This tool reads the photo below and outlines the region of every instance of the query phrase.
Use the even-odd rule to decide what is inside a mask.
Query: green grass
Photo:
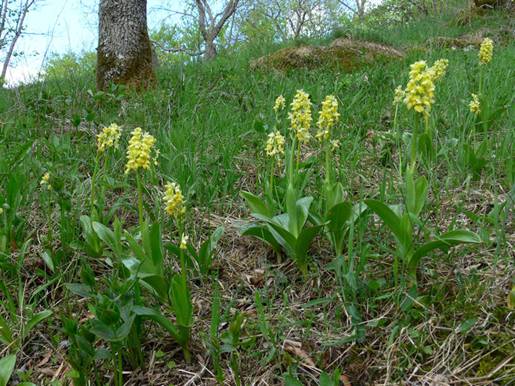
[[[95,259],[85,253],[79,217],[89,214],[90,183],[96,154],[95,135],[102,126],[115,122],[124,127],[121,148],[110,156],[101,178],[105,199],[104,225],[111,227],[116,216],[128,231],[138,234],[136,187],[132,179],[124,175],[126,143],[133,128],[139,126],[156,137],[160,154],[158,167],[145,178],[145,209],[150,219],[161,222],[165,243],[180,236],[162,209],[162,190],[165,181],[175,181],[181,185],[189,207],[185,222],[193,241],[204,240],[218,224],[227,228],[218,248],[214,278],[191,278],[195,320],[191,346],[193,361],[187,364],[176,342],[156,325],[144,322],[144,366],[124,376],[129,384],[182,384],[199,372],[198,384],[212,384],[220,370],[229,385],[240,375],[244,386],[261,379],[269,384],[281,384],[285,373],[296,374],[304,384],[318,384],[319,370],[331,373],[339,368],[355,384],[414,382],[442,379],[446,382],[508,384],[513,377],[513,314],[505,302],[513,284],[513,245],[514,153],[513,67],[515,48],[512,42],[495,48],[493,61],[483,72],[483,113],[478,120],[469,111],[470,94],[478,90],[477,50],[425,48],[426,39],[436,36],[457,36],[484,27],[499,28],[507,23],[505,15],[493,14],[460,28],[451,22],[452,16],[427,19],[390,29],[353,32],[353,36],[384,42],[407,51],[403,60],[365,68],[350,74],[324,70],[294,70],[285,74],[251,71],[248,62],[272,48],[247,48],[224,53],[214,61],[158,69],[158,87],[140,94],[117,87],[106,93],[94,92],[94,74],[77,74],[0,92],[0,205],[7,203],[1,229],[9,229],[9,245],[0,245],[0,312],[19,339],[13,344],[0,344],[0,356],[17,353],[17,379],[50,385],[49,369],[64,383],[72,367],[66,365],[56,373],[69,354],[69,338],[62,330],[66,316],[85,324],[93,311],[85,302],[66,289],[65,283],[79,282],[83,266],[91,266],[104,293],[112,282],[111,251]],[[262,193],[268,164],[262,147],[275,122],[273,102],[280,93],[290,102],[298,88],[307,91],[316,107],[330,93],[340,100],[341,123],[334,134],[342,143],[335,159],[337,176],[352,203],[373,198],[392,204],[399,203],[404,194],[398,168],[399,149],[392,135],[394,128],[393,89],[407,82],[410,63],[422,59],[431,63],[440,58],[449,59],[448,75],[436,85],[436,100],[431,117],[436,155],[433,161],[420,163],[420,171],[429,181],[429,201],[421,218],[428,227],[417,237],[428,238],[454,228],[469,228],[482,236],[480,246],[464,246],[425,258],[419,271],[417,294],[393,282],[391,271],[395,244],[384,226],[369,213],[352,228],[352,240],[344,252],[357,262],[357,286],[350,292],[348,281],[340,274],[329,244],[320,236],[309,250],[314,258],[308,273],[304,276],[283,255],[281,261],[265,245],[239,234],[241,224],[251,216],[239,194],[243,190]],[[318,197],[323,173],[315,158],[306,192]],[[417,123],[415,116],[401,105],[398,120],[400,131],[409,133]],[[54,312],[27,332],[21,321],[45,309]],[[221,308],[218,323],[211,313],[213,286],[219,287]],[[171,321],[176,314],[151,296],[144,294],[145,305],[157,304]],[[115,367],[108,361],[97,361],[99,375],[111,376]],[[45,171],[51,172],[54,189],[49,191],[39,185]],[[466,144],[486,163],[473,175],[475,165]],[[44,263],[45,250],[52,256],[54,272]],[[169,257],[166,270],[177,270],[178,263]],[[317,369],[305,367],[306,357],[313,361]],[[239,313],[245,316],[245,324],[238,326]],[[13,299],[14,308],[9,306],[7,291]],[[26,305],[17,310],[23,297]],[[50,359],[38,367],[47,354]]]

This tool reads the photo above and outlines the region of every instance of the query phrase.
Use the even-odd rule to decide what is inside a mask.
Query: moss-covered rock
[[[448,37],[440,36],[428,39],[427,44],[429,46],[443,48],[463,48],[471,46],[478,47],[480,46],[484,38],[489,37],[497,44],[502,45],[506,44],[515,38],[515,34],[513,30],[508,28],[501,28],[496,30],[492,30],[487,28],[484,28],[474,32],[462,35],[458,37]]]
[[[487,8],[489,8],[494,9],[492,8],[506,7],[511,4],[512,0],[474,0],[474,3],[476,7]]]
[[[306,46],[286,48],[280,50],[270,55],[259,58],[251,62],[250,68],[264,70],[273,69],[281,71],[285,71],[297,68],[306,68],[311,69],[323,67],[337,68],[349,72],[367,65],[379,62],[403,58],[403,53],[391,47],[375,43],[360,41],[344,38],[339,38],[332,42],[330,46]]]
[[[509,14],[515,12],[515,2],[512,0],[475,0],[474,3],[470,3],[469,6],[465,7],[458,11],[452,22],[453,25],[464,26],[472,23],[474,20],[482,18],[491,14],[492,10],[501,9]]]

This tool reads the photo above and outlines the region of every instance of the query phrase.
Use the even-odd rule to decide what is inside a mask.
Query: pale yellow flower
[[[52,187],[50,183],[50,174],[51,173],[47,172],[42,176],[41,182],[40,180],[40,185],[42,186],[46,186],[49,191],[50,189],[51,191]]]
[[[435,88],[432,76],[432,72],[427,69],[427,65],[425,61],[419,61],[411,64],[410,79],[405,90],[406,94],[404,101],[408,108],[409,109],[414,109],[416,112],[428,115],[434,102],[434,92]]]
[[[335,151],[340,148],[341,144],[339,140],[335,139],[336,140],[331,140],[331,148],[334,152]]]
[[[312,123],[311,106],[310,96],[302,90],[298,90],[291,104],[291,110],[289,114],[289,118],[291,123],[291,129],[300,143],[307,143],[311,137],[311,135],[309,131]]]
[[[152,159],[151,155],[152,149],[156,141],[154,137],[140,128],[138,127],[133,130],[127,151],[127,161],[125,173],[129,173],[131,171],[136,171],[141,168],[144,169],[149,169],[151,164]]]
[[[338,102],[336,98],[332,95],[328,95],[322,103],[322,107],[317,124],[318,130],[316,137],[319,141],[326,140],[330,139],[330,130],[335,126],[339,119],[340,115],[338,111]]]
[[[181,217],[185,214],[186,210],[184,199],[184,197],[178,184],[174,183],[167,183],[165,187],[166,189],[163,199],[165,203],[166,208],[166,212],[171,216],[177,218]]]
[[[476,115],[480,114],[481,108],[479,97],[477,94],[471,94],[472,98],[472,99],[469,104],[469,106],[470,112],[471,112]]]
[[[267,155],[271,157],[284,155],[285,137],[277,130],[273,132],[268,134],[268,138],[266,144],[265,150]]]
[[[446,73],[449,63],[450,62],[446,59],[438,59],[429,70],[431,73],[432,78],[433,82],[435,82],[442,78]]]
[[[395,90],[394,99],[393,103],[396,105],[400,104],[403,100],[405,97],[405,92],[402,86],[398,86]]]
[[[480,47],[479,54],[479,61],[481,65],[484,65],[490,63],[492,59],[493,55],[493,43],[492,39],[488,38],[485,38],[482,43]]]
[[[410,65],[410,71],[409,73],[410,79],[414,79],[421,75],[421,74],[427,70],[427,65],[426,61],[422,60],[414,63]]]
[[[180,249],[185,250],[187,249],[187,245],[189,240],[189,236],[188,236],[184,234],[181,236]]]
[[[327,129],[319,129],[316,134],[315,137],[317,140],[321,142],[330,138],[330,131]]]
[[[112,147],[117,148],[119,143],[119,140],[121,136],[121,128],[115,123],[113,123],[109,126],[103,128],[102,132],[97,135],[97,147],[99,152],[104,152],[108,148]]]
[[[281,95],[280,95],[276,98],[275,103],[273,109],[276,113],[284,109],[285,107],[285,98]]]

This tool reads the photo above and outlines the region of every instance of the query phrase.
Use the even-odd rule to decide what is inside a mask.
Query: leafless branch
[[[2,67],[2,71],[0,75],[0,79],[4,79],[6,75],[16,45],[20,36],[22,35],[25,23],[25,19],[31,7],[35,4],[36,0],[20,0],[14,21],[13,35],[10,38],[9,46],[5,55]],[[1,38],[0,43],[0,48],[7,44],[8,35],[4,28],[5,28],[9,14],[7,0],[2,0],[1,18],[0,25],[1,26],[0,33]]]
[[[189,56],[200,56],[204,54],[204,51],[193,51],[188,49],[184,47],[173,47],[171,48],[163,46],[162,44],[157,41],[153,40],[151,40],[152,44],[156,46],[161,50],[164,52],[171,53],[183,53]]]

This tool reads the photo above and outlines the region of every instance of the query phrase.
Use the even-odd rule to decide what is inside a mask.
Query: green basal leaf
[[[396,214],[385,204],[380,201],[376,200],[366,200],[365,203],[373,212],[379,216],[394,235],[401,246],[402,246],[403,250],[408,251],[411,247],[411,234],[409,233],[409,229],[406,229],[406,220],[402,221],[402,219]]]
[[[7,386],[15,367],[16,361],[16,355],[12,354],[13,355],[8,355],[0,359],[0,386]]]
[[[282,244],[285,242],[282,238],[279,242],[274,235],[275,232],[273,233],[269,230],[267,225],[263,225],[249,224],[242,230],[241,234],[244,236],[251,236],[255,237],[269,245],[276,253],[280,253]],[[278,234],[277,237],[281,237]]]
[[[190,292],[187,283],[182,275],[177,274],[172,277],[171,282],[169,295],[173,309],[176,315],[177,322],[180,326],[189,327],[192,325],[193,317],[193,307]]]
[[[272,217],[273,213],[271,209],[267,206],[265,202],[257,196],[249,192],[241,192],[240,195],[246,200],[247,204],[251,210],[252,213],[256,213],[268,217]]]
[[[303,384],[296,378],[288,374],[284,376],[284,386],[303,386]]]
[[[9,326],[6,319],[0,315],[0,342],[4,343],[6,346],[12,343],[13,341],[13,334],[10,327]]]
[[[443,234],[438,237],[437,240],[433,240],[426,243],[416,249],[411,258],[409,264],[410,271],[416,270],[421,258],[427,255],[435,249],[448,250],[450,247],[465,243],[481,243],[481,238],[476,233],[466,230],[455,230]]]
[[[169,320],[157,310],[151,308],[140,306],[133,307],[133,312],[138,316],[155,321],[171,334],[173,338],[176,339],[179,333],[177,329],[170,320]]]
[[[29,334],[31,330],[44,320],[52,315],[52,311],[50,310],[44,310],[32,316],[32,318],[26,323],[24,334],[27,335]]]

